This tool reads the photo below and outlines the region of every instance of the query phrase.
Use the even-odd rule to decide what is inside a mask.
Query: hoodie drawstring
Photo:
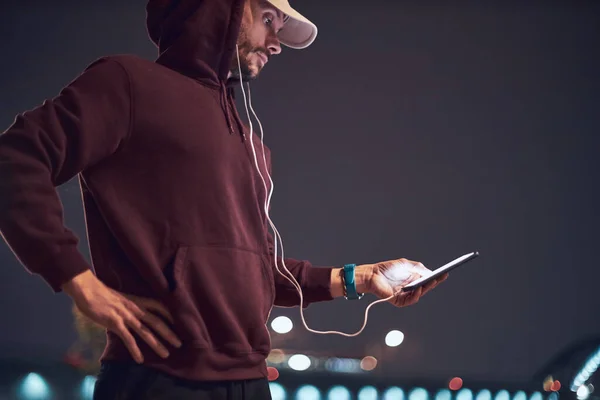
[[[234,130],[232,121],[227,88],[224,82],[221,82],[220,93],[220,97],[221,105],[226,117],[227,123],[229,129],[231,134],[233,134]]]
[[[232,88],[228,88],[223,81],[220,89],[221,105],[223,110],[227,121],[227,124],[231,134],[235,133],[234,126],[234,119],[237,124],[240,135],[243,141],[245,141],[246,137],[243,123],[242,123],[236,108],[235,107],[235,100],[234,91]],[[232,116],[232,107],[234,111]]]

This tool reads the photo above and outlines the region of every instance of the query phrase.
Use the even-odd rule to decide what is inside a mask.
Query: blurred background
[[[309,334],[302,326],[297,309],[274,308],[269,322],[274,350],[269,358],[273,399],[315,400],[546,400],[599,398],[600,330],[600,267],[597,261],[600,191],[600,1],[338,1],[296,0],[291,3],[320,27],[317,41],[306,51],[285,50],[272,60],[252,87],[253,103],[265,129],[265,143],[272,149],[275,187],[272,216],[284,239],[286,255],[322,266],[368,263],[403,257],[419,261],[432,270],[463,254],[478,250],[482,256],[454,272],[449,280],[411,307],[399,309],[383,303],[372,308],[365,333],[355,338]],[[18,113],[36,106],[55,95],[95,59],[107,54],[132,53],[153,60],[157,52],[145,35],[145,1],[20,1],[0,4],[0,131],[8,127]],[[2,241],[0,245],[0,399],[91,399],[98,351],[102,350],[104,334],[76,322],[69,297],[54,294],[40,278],[29,275]],[[310,328],[354,332],[362,325],[365,306],[374,299],[368,296],[357,302],[338,300],[310,306],[305,312]],[[89,257],[78,181],[74,180],[58,188],[65,210],[65,223],[81,237],[80,250]]]

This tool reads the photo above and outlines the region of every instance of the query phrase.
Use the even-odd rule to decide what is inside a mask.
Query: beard
[[[258,71],[256,71],[256,66],[252,68],[248,59],[240,54],[239,57],[239,66],[237,56],[234,56],[230,70],[231,74],[231,79],[237,80],[241,80],[243,82],[247,82],[254,79],[258,76]]]
[[[238,42],[237,54],[234,52],[230,67],[231,79],[240,80],[243,82],[247,82],[257,78],[262,68],[256,63],[251,61],[251,55],[257,53],[268,54],[266,49],[259,47],[252,46],[246,39]],[[238,55],[239,57],[239,66],[238,63]],[[241,69],[241,75],[239,74]]]

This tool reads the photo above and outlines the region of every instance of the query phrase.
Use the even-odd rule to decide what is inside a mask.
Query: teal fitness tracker
[[[343,268],[341,276],[343,281],[345,298],[349,300],[356,300],[362,298],[363,294],[361,293],[357,293],[356,285],[355,280],[355,270],[356,264],[346,264]]]

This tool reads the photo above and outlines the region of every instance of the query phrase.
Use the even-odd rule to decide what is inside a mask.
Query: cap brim
[[[287,19],[283,27],[279,32],[278,37],[281,43],[286,46],[295,49],[304,49],[311,45],[317,37],[318,29],[311,21],[285,3],[281,4],[277,1],[271,1],[269,2],[287,16]]]

